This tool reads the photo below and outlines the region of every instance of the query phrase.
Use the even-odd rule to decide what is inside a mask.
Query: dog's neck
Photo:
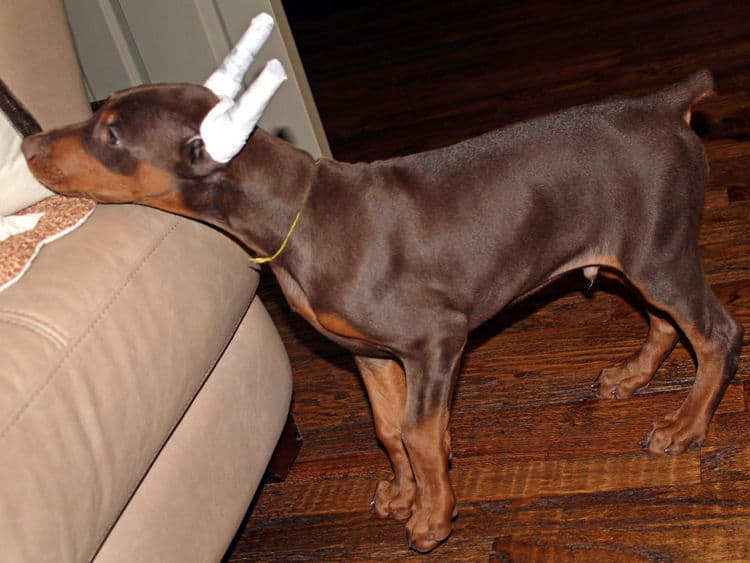
[[[245,245],[249,251],[258,256],[271,256],[278,250],[286,238],[298,212],[303,208],[316,180],[317,168],[315,162],[309,154],[259,129],[253,133],[242,152],[233,160],[223,173],[198,185],[183,185],[182,195],[186,207],[195,213],[196,217],[212,224],[229,233]]]

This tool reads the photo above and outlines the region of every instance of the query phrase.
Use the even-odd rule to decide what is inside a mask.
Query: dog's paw
[[[651,379],[650,374],[644,374],[633,370],[630,364],[626,363],[607,368],[602,370],[592,387],[600,399],[623,399],[628,398],[634,394],[637,390],[647,385]]]
[[[427,509],[418,509],[406,524],[406,533],[410,548],[422,553],[426,553],[432,550],[449,537],[453,529],[452,520],[457,515],[454,509],[449,515],[442,515]]]
[[[685,452],[692,446],[701,446],[705,440],[708,424],[694,418],[682,415],[672,415],[665,418],[664,422],[654,424],[652,429],[641,442],[644,449],[654,455],[678,455]]]
[[[374,513],[381,518],[392,518],[398,521],[403,521],[408,520],[412,513],[412,507],[416,493],[416,484],[412,482],[399,485],[394,479],[381,481],[377,485],[374,497],[371,503]]]

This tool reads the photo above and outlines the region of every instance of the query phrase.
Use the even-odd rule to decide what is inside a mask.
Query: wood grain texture
[[[452,424],[454,458],[451,473],[459,501],[459,517],[452,537],[429,557],[442,561],[719,561],[750,560],[750,347],[747,336],[738,374],[718,409],[705,445],[676,458],[653,458],[641,453],[638,443],[654,421],[681,405],[696,371],[690,350],[680,343],[647,389],[624,401],[598,401],[589,387],[600,370],[638,350],[648,330],[638,296],[614,282],[600,280],[590,292],[582,275],[570,275],[486,323],[472,334],[455,394]],[[284,3],[334,155],[343,161],[373,160],[445,145],[529,117],[615,95],[640,95],[678,80],[700,67],[709,67],[715,74],[718,95],[698,106],[692,122],[703,138],[711,166],[700,237],[706,274],[719,299],[750,329],[750,3],[739,1],[529,2],[468,1],[305,2]],[[294,414],[305,443],[285,483],[266,484],[227,557],[227,561],[381,561],[421,556],[407,549],[402,523],[375,519],[368,506],[377,479],[388,476],[389,464],[375,440],[369,407],[352,359],[290,312],[268,271],[259,290],[288,348],[295,376]]]

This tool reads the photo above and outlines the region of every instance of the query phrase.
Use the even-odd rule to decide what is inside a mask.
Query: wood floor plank
[[[721,447],[707,447],[702,450],[701,467],[702,475],[700,479],[704,482],[746,480],[750,479],[750,447],[734,443],[730,445]]]
[[[649,561],[746,561],[750,553],[747,537],[750,532],[750,506],[747,501],[748,483],[744,481],[726,485],[697,485],[667,489],[656,488],[643,491],[635,503],[629,492],[621,493],[542,500],[526,507],[501,529],[494,549],[498,562],[506,556],[516,560],[552,561],[564,560],[603,561],[618,561],[622,558]]]
[[[692,452],[679,457],[643,455],[522,461],[464,460],[454,465],[451,475],[460,503],[495,501],[505,501],[555,495],[567,495],[657,487],[678,484],[698,484],[701,479],[701,452]],[[337,478],[308,481],[290,481],[283,484],[268,485],[264,493],[268,498],[281,494],[292,499],[291,506],[264,502],[262,512],[258,510],[258,516],[273,518],[327,514],[360,513],[367,508],[376,484],[369,476],[358,473]]]
[[[454,535],[433,558],[443,561],[511,560],[516,561],[556,561],[560,560],[617,561],[639,556],[645,561],[745,561],[748,547],[745,535],[750,529],[750,483],[744,481],[735,483],[684,486],[673,488],[647,488],[635,493],[631,490],[520,499],[510,502],[479,502],[462,504]],[[243,537],[243,551],[248,555],[247,560],[279,561],[286,558],[322,561],[343,560],[362,561],[399,559],[405,557],[421,557],[400,544],[404,534],[400,523],[389,520],[380,520],[370,513],[351,514],[325,514],[300,518],[291,517],[267,518],[259,522],[256,535]]]

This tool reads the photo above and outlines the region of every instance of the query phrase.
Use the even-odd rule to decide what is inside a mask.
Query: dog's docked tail
[[[691,116],[691,108],[700,100],[714,94],[714,81],[711,72],[705,68],[696,72],[686,79],[647,97],[656,105],[679,114],[689,125]]]

